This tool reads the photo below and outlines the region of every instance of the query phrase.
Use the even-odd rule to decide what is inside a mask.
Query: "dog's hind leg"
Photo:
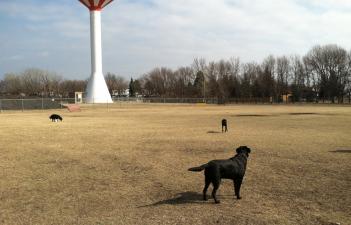
[[[215,203],[217,203],[217,204],[221,202],[217,199],[216,195],[216,191],[218,190],[220,184],[220,180],[217,180],[212,182],[213,186],[212,196],[214,199]]]
[[[238,198],[236,199],[241,199],[240,194],[240,190],[243,178],[236,178],[235,180],[234,178],[234,182],[235,196]]]
[[[205,185],[203,191],[203,200],[206,201],[207,201],[207,190],[211,182],[210,180],[206,175],[205,177]]]

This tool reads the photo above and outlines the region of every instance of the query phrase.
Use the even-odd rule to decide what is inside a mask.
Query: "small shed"
[[[283,103],[288,103],[292,102],[292,94],[291,93],[287,93],[287,94],[282,95],[282,99]]]
[[[83,92],[75,92],[75,102],[76,104],[80,104],[83,103]]]

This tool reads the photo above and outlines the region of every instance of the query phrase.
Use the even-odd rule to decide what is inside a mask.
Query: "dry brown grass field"
[[[228,106],[204,105],[132,104],[125,103],[107,107],[83,107],[81,112],[70,113],[64,109],[43,111],[7,112],[0,113],[0,224],[192,224],[238,224],[269,225],[332,224],[351,225],[351,107],[335,106],[313,106],[237,105]],[[241,191],[242,200],[234,199],[232,182],[224,179],[218,193],[221,204],[214,204],[212,197],[206,202],[202,201],[202,191],[204,183],[203,173],[187,172],[188,167],[201,165],[212,159],[225,159],[233,156],[237,146],[246,145],[252,149]],[[51,113],[60,113],[64,118],[63,122],[51,123],[48,118]],[[220,123],[221,118],[227,118],[230,132],[221,134]]]

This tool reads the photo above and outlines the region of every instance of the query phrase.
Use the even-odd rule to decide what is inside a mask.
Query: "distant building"
[[[281,98],[283,102],[284,103],[288,103],[292,102],[293,95],[290,93],[285,93],[287,94],[283,94],[281,97]]]
[[[113,90],[112,93],[112,97],[129,97],[129,89],[127,89],[122,91],[120,90]]]

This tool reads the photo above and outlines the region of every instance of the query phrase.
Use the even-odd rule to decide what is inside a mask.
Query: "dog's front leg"
[[[236,188],[235,180],[233,178],[233,186],[234,194],[234,198],[236,195],[236,191],[235,186]]]
[[[235,196],[238,198],[236,199],[241,199],[240,194],[240,189],[242,182],[243,179],[241,178],[236,178],[235,180],[234,178],[234,182]]]

